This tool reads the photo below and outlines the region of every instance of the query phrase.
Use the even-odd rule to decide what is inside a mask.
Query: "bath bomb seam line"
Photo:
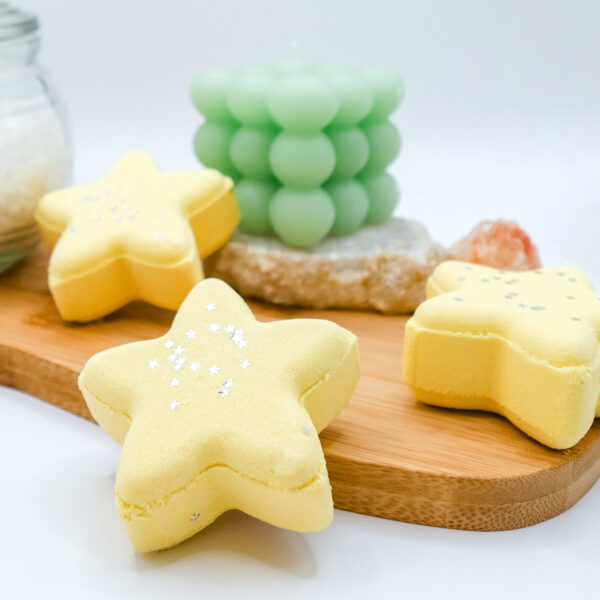
[[[504,343],[511,349],[532,359],[545,367],[560,370],[572,370],[574,371],[582,369],[591,374],[592,367],[600,358],[600,345],[595,356],[591,361],[585,363],[569,364],[555,364],[545,359],[539,357],[527,351],[511,340],[499,334],[493,333],[484,333],[462,332],[440,329],[433,329],[422,325],[418,323],[412,322],[411,327],[416,329],[418,328],[421,332],[460,338],[487,339],[496,339]]]
[[[152,263],[142,260],[137,257],[133,257],[125,253],[116,256],[112,255],[104,261],[87,270],[79,272],[76,276],[65,278],[61,278],[54,275],[49,275],[49,280],[54,285],[59,285],[77,280],[100,271],[121,260],[124,260],[135,265],[147,267],[154,267],[175,268],[193,261],[197,252],[193,247],[186,256],[172,263]]]

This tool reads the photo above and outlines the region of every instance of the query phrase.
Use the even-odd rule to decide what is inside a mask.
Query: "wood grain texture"
[[[348,311],[315,311],[280,307],[250,302],[258,320],[310,317],[330,319],[358,334],[362,376],[351,403],[321,435],[337,508],[403,521],[443,527],[476,530],[504,530],[531,525],[561,513],[583,496],[600,476],[600,426],[596,420],[590,432],[577,446],[565,451],[553,451],[533,441],[499,416],[478,412],[459,412],[417,404],[408,388],[401,383],[401,359],[405,317]],[[40,250],[23,264],[0,276],[0,383],[17,388],[86,418],[92,419],[76,386],[76,377],[89,356],[108,347],[161,335],[169,328],[174,313],[139,303],[132,304],[104,319],[85,325],[66,325],[58,316],[46,286],[46,255]]]

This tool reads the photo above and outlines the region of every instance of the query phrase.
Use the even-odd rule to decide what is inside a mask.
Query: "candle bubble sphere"
[[[383,224],[390,218],[399,198],[399,190],[393,177],[387,173],[383,172],[361,178],[361,183],[364,185],[369,197],[369,209],[365,219],[365,223],[374,225]]]
[[[227,94],[233,79],[233,75],[230,71],[213,69],[205,71],[197,75],[193,80],[191,84],[190,93],[195,108],[209,120],[224,121],[231,120],[233,117],[228,108],[226,101]]]
[[[270,181],[265,182],[246,179],[242,179],[236,186],[236,197],[242,218],[240,226],[241,230],[248,233],[260,235],[268,233],[272,231],[269,216],[269,209],[272,199],[276,192],[279,186],[274,182]]]
[[[232,161],[238,170],[246,177],[262,180],[266,180],[272,177],[269,159],[269,154],[272,143],[275,138],[275,134],[272,129],[264,128],[252,128],[243,126],[232,136],[230,152]]]
[[[373,107],[375,98],[374,92],[365,78],[358,73],[349,72],[338,68],[338,70],[333,72],[330,76],[328,80],[329,85],[334,89],[340,99],[340,104],[337,112],[331,123],[337,126],[350,126],[354,125],[366,117]]]
[[[371,173],[384,170],[395,159],[399,152],[401,147],[401,137],[396,127],[389,120],[385,120],[380,122],[366,125],[363,130],[368,140],[369,151],[368,152],[368,160],[363,171]]]
[[[350,181],[328,183],[325,188],[332,200],[335,210],[335,219],[330,233],[334,235],[347,235],[353,233],[358,230],[363,223],[369,209],[369,200],[367,192],[364,187],[357,180],[348,180]]]
[[[379,66],[377,67],[368,67],[363,69],[362,73],[374,89],[375,97],[374,104],[367,118],[368,121],[373,122],[379,121],[388,117],[401,103],[404,97],[405,91],[404,84],[399,74],[395,71],[387,67]]]
[[[295,132],[313,132],[321,129],[331,122],[339,107],[339,100],[321,78],[312,75],[300,73],[282,77],[275,85],[268,96],[268,107],[275,122],[283,128]]]
[[[352,178],[364,167],[367,162],[369,155],[369,142],[364,132],[357,127],[344,128],[340,129],[331,127],[327,132],[335,151],[335,167],[331,174],[331,180],[343,180]]]
[[[335,209],[332,201],[328,194],[321,188],[317,188],[310,190],[300,190],[286,187],[282,187],[276,193],[270,205],[270,219],[272,227],[282,240],[289,245],[301,247],[310,247],[315,245],[325,237],[332,227],[335,216]]]
[[[244,71],[240,74],[234,75],[230,88],[227,94],[227,106],[236,119],[245,125],[256,126],[267,125],[272,121],[267,104],[267,96],[275,81],[270,71],[255,68]]]
[[[236,129],[235,125],[227,123],[221,123],[213,121],[206,121],[197,130],[194,139],[194,149],[197,156],[205,166],[216,169],[229,176],[237,178],[239,174],[230,157],[230,147],[233,136]]]
[[[301,134],[282,132],[275,139],[270,150],[270,162],[274,175],[285,185],[307,188],[319,186],[329,177],[333,170],[335,163],[335,151],[333,145],[327,136],[323,133],[307,134]]]

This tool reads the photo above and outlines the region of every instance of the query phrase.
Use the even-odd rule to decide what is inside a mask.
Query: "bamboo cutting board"
[[[358,335],[362,376],[351,403],[321,435],[337,508],[397,520],[443,527],[476,530],[512,529],[537,523],[563,512],[585,494],[600,476],[600,424],[596,422],[585,439],[568,451],[551,451],[524,435],[501,417],[479,412],[458,412],[418,404],[400,378],[403,335],[406,318],[364,312],[285,309],[254,302],[250,303],[259,321],[303,317],[329,318]],[[40,250],[23,264],[0,276],[0,383],[15,387],[88,419],[92,419],[76,386],[77,375],[89,356],[108,347],[162,335],[168,329],[174,314],[137,302],[104,319],[87,325],[67,325],[57,315],[46,285],[46,255]]]

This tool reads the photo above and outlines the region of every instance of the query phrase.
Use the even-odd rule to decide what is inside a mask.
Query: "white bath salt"
[[[68,180],[70,168],[70,152],[67,138],[60,121],[54,110],[48,106],[34,111],[0,116],[0,236],[4,233],[32,224],[34,220],[34,212],[41,197],[50,191],[64,186]]]

